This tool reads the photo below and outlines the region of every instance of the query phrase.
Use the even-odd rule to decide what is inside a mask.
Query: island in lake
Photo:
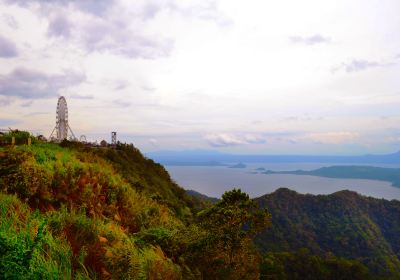
[[[317,169],[309,171],[302,170],[286,171],[277,171],[267,170],[260,173],[265,174],[285,174],[302,175],[306,175],[324,177],[332,178],[353,179],[366,179],[373,180],[386,181],[391,182],[394,187],[400,187],[400,168],[389,168],[366,166],[332,166],[330,167],[324,167]]]
[[[247,167],[244,163],[240,162],[240,163],[233,165],[227,167],[231,168],[246,168]]]

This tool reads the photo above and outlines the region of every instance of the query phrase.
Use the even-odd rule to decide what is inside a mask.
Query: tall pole
[[[117,132],[111,132],[111,143],[114,148],[116,147],[117,143]]]

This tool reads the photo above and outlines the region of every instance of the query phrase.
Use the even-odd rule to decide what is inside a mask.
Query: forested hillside
[[[209,202],[210,198],[197,193],[188,194],[173,181],[162,166],[144,157],[133,145],[119,144],[115,147],[87,147],[80,143],[64,141],[60,144],[42,142],[32,137],[32,145],[25,145],[27,133],[13,132],[18,146],[0,146],[0,279],[361,279],[395,278],[399,265],[398,256],[400,244],[396,242],[399,231],[399,203],[361,197],[348,191],[330,196],[303,196],[288,190],[281,190],[255,201],[238,189],[227,192],[219,199]],[[259,246],[263,254],[252,244],[257,233]]]
[[[268,209],[272,216],[272,226],[262,233],[256,239],[257,246],[265,252],[291,252],[306,248],[313,254],[322,255],[333,254],[340,257],[359,260],[372,270],[385,278],[392,277],[396,279],[400,279],[400,201],[391,201],[366,197],[350,191],[343,191],[328,195],[302,195],[288,189],[280,189],[271,194],[263,196],[257,199],[260,206]]]
[[[163,167],[143,157],[141,153],[131,145],[120,144],[115,148],[86,147],[80,143],[64,141],[61,145],[41,142],[33,138],[32,145],[0,147],[0,279],[243,279],[259,279],[260,256],[251,243],[256,233],[268,226],[270,217],[266,210],[258,210],[256,203],[240,190],[234,190],[225,194],[219,203],[205,209],[206,204],[187,195],[185,191],[173,182]]]

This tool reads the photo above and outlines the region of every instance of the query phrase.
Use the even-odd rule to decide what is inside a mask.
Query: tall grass
[[[41,214],[37,212],[31,213],[27,205],[21,203],[17,197],[3,194],[0,194],[0,270],[4,279],[71,279],[71,262],[70,264],[71,251],[67,242],[60,238],[56,238],[48,231],[47,224],[47,219]]]
[[[136,190],[104,159],[89,152],[78,151],[53,144],[38,143],[30,146],[18,146],[4,151],[0,158],[0,166],[7,171],[0,175],[0,191],[16,195],[0,195],[0,271],[7,271],[7,277],[17,279],[181,279],[181,270],[163,251],[156,243],[138,242],[140,236],[135,237],[139,232],[161,227],[170,230],[183,224],[168,206]]]

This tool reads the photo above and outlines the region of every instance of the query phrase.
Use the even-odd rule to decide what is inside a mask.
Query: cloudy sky
[[[168,0],[104,0],[12,1],[2,0],[0,4],[0,128],[12,127],[49,135],[54,127],[57,98],[62,95],[67,98],[70,124],[75,133],[93,140],[110,139],[110,131],[117,131],[119,140],[133,143],[144,151],[163,150],[209,149],[239,153],[288,154],[345,154],[386,153],[400,150],[400,0],[305,0],[255,1],[223,0],[219,1],[197,0],[188,1]]]

